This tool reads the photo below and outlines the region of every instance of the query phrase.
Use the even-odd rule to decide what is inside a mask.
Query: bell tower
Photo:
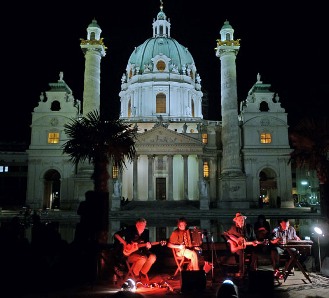
[[[83,104],[83,115],[87,115],[91,111],[96,110],[100,111],[100,68],[101,58],[105,56],[106,52],[105,53],[106,48],[103,42],[103,38],[100,37],[102,31],[98,24],[96,20],[94,19],[87,29],[87,39],[80,39],[81,41],[80,46],[85,56],[85,66],[84,81]]]

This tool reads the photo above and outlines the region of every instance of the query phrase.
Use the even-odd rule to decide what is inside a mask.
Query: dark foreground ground
[[[146,287],[137,282],[136,292],[141,294],[145,297],[216,297],[216,294],[225,279],[229,279],[235,283],[238,288],[240,298],[249,297],[261,297],[302,298],[310,297],[325,298],[329,297],[329,277],[314,273],[308,273],[312,283],[309,282],[300,271],[296,270],[294,275],[288,277],[286,281],[279,284],[269,278],[272,272],[269,268],[264,267],[259,270],[258,275],[248,276],[244,279],[237,279],[227,272],[227,276],[223,276],[219,270],[215,269],[206,274],[205,284],[196,276],[188,276],[188,280],[185,275],[172,279],[169,273],[150,273],[150,284]],[[123,288],[127,290],[127,280],[120,278],[116,281],[112,279],[97,281],[92,284],[88,283],[66,287],[61,289],[48,289],[36,290],[27,294],[22,293],[18,297],[31,298],[56,298],[97,297],[110,297]],[[3,297],[16,297],[9,292],[7,296],[0,295]]]

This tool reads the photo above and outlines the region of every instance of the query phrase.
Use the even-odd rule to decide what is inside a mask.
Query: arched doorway
[[[43,205],[43,209],[60,209],[60,177],[61,179],[59,172],[53,169],[48,171],[47,171],[44,176],[44,190]]]
[[[260,197],[260,202],[262,202],[263,206],[274,207],[276,207],[277,201],[277,178],[276,174],[273,170],[269,168],[266,168],[261,171],[259,175]]]

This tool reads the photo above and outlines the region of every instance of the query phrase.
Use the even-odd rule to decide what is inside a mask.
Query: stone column
[[[167,156],[168,160],[168,194],[167,196],[169,201],[173,200],[173,155],[169,155]]]
[[[154,155],[148,155],[148,200],[155,200],[154,190],[153,175],[153,169],[154,159]]]
[[[184,174],[184,195],[183,199],[186,200],[190,199],[189,198],[188,193],[188,155],[183,155],[184,167],[183,176]]]
[[[138,200],[138,156],[136,155],[133,162],[133,200]]]

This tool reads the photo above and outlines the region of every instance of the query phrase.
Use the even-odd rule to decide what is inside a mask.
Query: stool
[[[135,276],[134,272],[133,271],[134,267],[136,263],[130,263],[127,258],[126,260],[127,272],[127,274],[125,276],[125,280],[126,280],[130,277],[134,279],[138,278],[138,276]],[[147,279],[148,279],[148,275],[146,274]]]
[[[130,277],[135,278],[135,276],[133,272],[133,269],[135,265],[135,263],[129,263],[128,259],[126,259],[127,273],[125,276],[125,279],[128,279]]]

